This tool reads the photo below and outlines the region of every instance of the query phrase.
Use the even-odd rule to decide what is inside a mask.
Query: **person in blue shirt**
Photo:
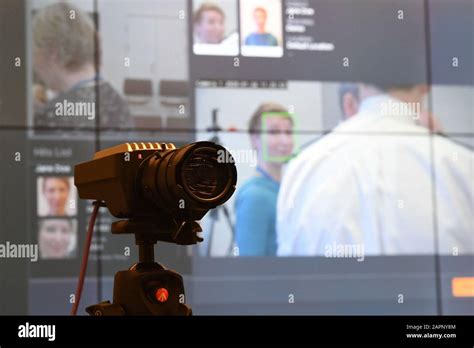
[[[266,32],[267,12],[263,7],[257,7],[253,13],[254,19],[256,26],[257,31],[247,36],[245,41],[245,45],[262,46],[278,46],[278,40],[270,33]]]
[[[249,130],[251,143],[258,156],[258,164],[255,174],[240,187],[237,193],[235,202],[236,214],[236,242],[239,252],[239,256],[276,256],[277,245],[276,236],[276,205],[280,182],[282,167],[292,154],[293,148],[293,140],[292,135],[293,121],[288,112],[283,106],[273,103],[264,103],[254,113],[249,123]]]

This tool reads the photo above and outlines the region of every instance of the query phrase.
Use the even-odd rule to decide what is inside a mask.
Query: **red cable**
[[[80,273],[78,281],[76,290],[75,299],[72,310],[71,311],[71,315],[76,315],[79,305],[82,294],[83,287],[87,268],[89,254],[93,233],[95,223],[98,213],[100,206],[104,204],[101,202],[93,202],[94,208],[90,219],[86,238],[86,242],[84,250],[81,264]]]

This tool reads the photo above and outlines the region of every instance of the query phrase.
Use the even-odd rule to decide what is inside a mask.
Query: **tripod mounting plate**
[[[113,222],[111,230],[112,234],[135,234],[137,244],[141,244],[144,242],[156,243],[158,241],[173,243],[181,245],[192,245],[202,241],[203,239],[196,234],[203,231],[201,227],[196,221],[189,221],[175,222],[174,224],[165,226],[158,221],[150,219],[130,219]]]

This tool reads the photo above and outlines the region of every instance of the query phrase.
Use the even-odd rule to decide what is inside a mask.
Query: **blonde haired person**
[[[57,3],[39,10],[33,20],[33,65],[36,75],[46,87],[56,93],[56,97],[35,108],[35,125],[47,127],[61,126],[78,128],[85,127],[94,127],[96,123],[96,117],[100,119],[100,126],[107,127],[130,127],[130,116],[128,106],[110,84],[102,79],[97,73],[97,69],[100,64],[101,53],[99,36],[95,28],[94,23],[87,13],[66,3]],[[100,105],[95,106],[97,100]]]
[[[277,251],[276,228],[276,206],[283,165],[290,157],[293,151],[293,121],[285,107],[275,103],[264,103],[257,108],[249,123],[249,130],[252,147],[258,154],[258,164],[256,173],[240,187],[237,193],[235,202],[236,214],[236,240],[240,256],[275,256]]]

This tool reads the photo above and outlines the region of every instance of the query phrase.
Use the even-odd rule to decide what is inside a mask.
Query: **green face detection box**
[[[297,118],[294,113],[286,112],[263,112],[262,115],[262,123],[261,127],[262,131],[263,153],[263,160],[269,162],[277,162],[284,163],[289,161],[289,160],[297,155],[296,149],[298,149],[298,140],[297,134],[293,131],[298,128]],[[285,156],[273,156],[269,154],[268,143],[268,137],[270,134],[267,124],[267,120],[274,117],[283,118],[288,118],[292,123],[292,130],[291,134],[293,141],[293,150],[292,154]]]

